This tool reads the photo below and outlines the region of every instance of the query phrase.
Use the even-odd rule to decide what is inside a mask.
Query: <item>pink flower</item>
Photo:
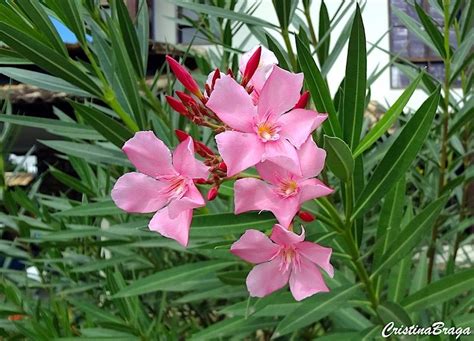
[[[253,210],[263,211],[264,210],[270,211],[274,214],[281,225],[288,227],[304,202],[313,199],[331,194],[333,190],[317,179],[313,178],[319,174],[323,168],[326,155],[325,151],[317,146],[310,136],[297,152],[301,165],[302,175],[297,175],[271,162],[265,162],[257,164],[257,171],[264,181],[253,178],[246,178],[237,180],[234,185],[235,199],[235,214]]]
[[[286,229],[277,223],[273,228],[270,239],[263,233],[257,230],[247,230],[238,241],[232,245],[231,252],[246,261],[257,264],[249,273],[246,280],[247,288],[252,297],[263,297],[283,287],[289,282],[290,289],[294,298],[298,301],[320,292],[328,292],[329,290],[324,281],[319,268],[325,270],[332,279],[334,271],[330,261],[332,249],[321,246],[315,243],[304,241],[305,236],[304,229],[300,236]]]
[[[179,144],[172,154],[165,144],[150,131],[136,132],[134,137],[127,141],[122,149],[138,171],[125,174],[118,179],[111,193],[112,198],[118,207],[128,212],[141,213],[147,213],[156,212],[149,224],[149,229],[157,232],[166,237],[174,239],[182,245],[187,246],[190,227],[194,208],[205,206],[205,201],[192,180],[198,178],[208,178],[208,167],[194,158],[194,148],[192,138],[188,138]]]
[[[216,136],[217,145],[220,153],[228,168],[228,176],[232,176],[262,161],[269,160],[284,168],[301,174],[299,162],[296,151],[307,139],[310,134],[326,119],[327,115],[304,109],[292,109],[299,99],[303,80],[303,74],[293,74],[275,66],[273,71],[263,87],[258,104],[254,106],[251,96],[233,79],[228,76],[221,77],[216,83],[213,91],[206,105],[217,114],[219,118],[233,130],[221,133]]]
[[[261,47],[261,52],[258,65],[255,72],[252,77],[248,84],[254,86],[254,93],[257,99],[266,81],[270,75],[274,66],[278,64],[278,60],[273,52],[269,50],[263,46],[257,45],[252,49],[242,55],[240,61],[239,66],[239,70],[242,75],[244,75],[248,64],[255,52]]]

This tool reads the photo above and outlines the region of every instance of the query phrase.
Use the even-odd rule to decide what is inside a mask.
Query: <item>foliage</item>
[[[233,215],[233,183],[222,184],[217,199],[198,211],[193,220],[188,249],[147,230],[148,217],[126,214],[116,208],[109,195],[116,178],[133,168],[119,148],[137,130],[152,130],[169,145],[177,145],[174,129],[187,130],[195,139],[215,149],[212,129],[195,126],[170,109],[156,85],[164,70],[158,70],[151,85],[146,80],[148,44],[148,12],[141,0],[136,21],[131,20],[122,1],[112,1],[110,14],[91,0],[0,2],[0,40],[8,46],[0,48],[0,73],[41,88],[71,94],[74,118],[56,110],[57,119],[30,117],[11,112],[11,106],[6,102],[0,120],[4,122],[0,148],[5,158],[17,126],[39,127],[58,136],[56,141],[39,141],[69,162],[75,173],[74,177],[53,165],[27,189],[7,187],[4,180],[4,159],[0,163],[2,210],[0,218],[2,232],[14,231],[18,238],[0,241],[0,255],[4,258],[0,279],[0,335],[6,338],[52,339],[69,337],[132,339],[237,339],[262,337],[306,339],[324,336],[347,340],[380,335],[380,327],[388,321],[421,325],[440,320],[458,328],[472,325],[474,274],[470,258],[460,265],[455,259],[462,246],[472,243],[472,236],[465,232],[473,223],[468,210],[468,186],[473,177],[469,167],[472,157],[472,23],[474,19],[474,2],[461,0],[432,1],[444,18],[443,31],[416,5],[419,20],[409,19],[410,29],[438,52],[445,64],[445,78],[440,82],[400,57],[393,58],[413,81],[379,121],[370,129],[364,114],[375,75],[367,75],[367,45],[361,13],[364,8],[345,1],[332,17],[321,2],[317,33],[310,14],[311,1],[273,1],[280,26],[252,16],[259,3],[242,1],[174,2],[197,13],[199,18],[183,18],[216,45],[206,56],[194,55],[202,75],[217,67],[238,73],[238,57],[246,45],[235,46],[234,35],[246,31],[275,53],[281,67],[303,74],[315,108],[330,115],[315,140],[327,150],[329,169],[321,176],[337,191],[329,198],[320,198],[304,208],[318,217],[314,222],[305,224],[309,240],[322,242],[334,249],[335,279],[327,279],[331,290],[296,303],[285,289],[261,299],[249,298],[244,283],[250,267],[229,253],[229,246],[249,227],[268,232],[275,221],[271,213]],[[88,62],[71,59],[49,18],[56,18],[74,32]],[[333,98],[326,83],[328,74],[345,45],[349,44],[345,79]],[[418,86],[426,92],[428,98],[413,114],[404,108]],[[62,193],[43,193],[39,190],[44,177],[52,177],[64,185]],[[38,268],[38,274],[27,276],[25,268],[14,264]],[[29,71],[18,66],[31,63],[43,71]],[[170,79],[168,93],[181,88]],[[450,41],[449,30],[456,32],[456,42]],[[342,25],[341,35],[336,36],[333,29]],[[195,52],[186,48],[182,60]],[[461,89],[454,91],[454,85],[460,79]],[[434,261],[443,256],[443,266]]]

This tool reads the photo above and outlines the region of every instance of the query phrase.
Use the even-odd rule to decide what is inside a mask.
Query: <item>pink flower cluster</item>
[[[218,194],[220,183],[235,179],[235,214],[250,211],[271,211],[279,222],[273,228],[270,238],[260,231],[248,230],[231,246],[231,252],[246,261],[257,264],[247,277],[247,286],[251,296],[261,297],[281,288],[289,282],[290,290],[297,301],[321,291],[328,291],[321,274],[320,267],[333,277],[333,269],[330,263],[331,249],[305,240],[304,227],[300,235],[293,233],[293,221],[297,215],[303,222],[315,219],[307,212],[301,211],[301,206],[306,201],[331,194],[333,190],[315,177],[323,170],[326,154],[313,140],[312,133],[328,116],[305,108],[310,94],[301,92],[304,75],[292,73],[278,67],[276,58],[272,52],[262,47],[257,47],[242,56],[240,64],[240,83],[230,70],[226,74],[217,69],[209,75],[203,92],[185,68],[168,56],[168,63],[177,78],[190,93],[176,91],[178,98],[167,96],[167,101],[172,108],[196,124],[214,129],[218,155],[201,142],[195,141],[183,131],[175,131],[180,143],[172,153],[163,142],[150,131],[139,132],[123,146],[123,150],[137,170],[119,178],[112,191],[112,198],[118,207],[128,212],[155,213],[149,224],[150,229],[187,247],[193,209],[205,206],[205,201],[195,184],[211,184],[206,199],[213,200]],[[257,177],[242,172],[254,166],[258,173]],[[195,152],[202,157],[202,161],[195,158]]]

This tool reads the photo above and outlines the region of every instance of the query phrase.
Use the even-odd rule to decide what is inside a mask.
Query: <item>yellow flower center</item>
[[[298,193],[299,189],[298,183],[294,180],[290,179],[285,180],[281,181],[279,188],[279,194],[286,198],[289,197],[296,195]]]
[[[279,135],[278,133],[280,129],[278,126],[271,124],[267,122],[265,122],[257,125],[257,133],[261,140],[265,142],[270,141],[275,141],[279,139]]]

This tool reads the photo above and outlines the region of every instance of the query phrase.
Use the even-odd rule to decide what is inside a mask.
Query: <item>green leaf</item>
[[[77,138],[95,140],[103,139],[104,138],[95,131],[87,126],[76,123],[71,123],[54,119],[41,118],[29,116],[11,115],[0,115],[0,122],[4,122],[22,126],[44,129],[53,134],[73,138]]]
[[[432,20],[425,12],[425,10],[420,7],[416,1],[414,4],[417,13],[425,30],[429,36],[433,44],[436,48],[441,56],[446,59],[446,52],[444,44],[444,39],[442,34]]]
[[[59,1],[51,0],[47,0],[47,4],[63,22],[75,35],[78,40],[81,44],[86,45],[87,43],[85,31],[84,24],[80,9],[81,9],[76,0],[65,0]]]
[[[296,43],[298,55],[298,60],[300,67],[304,74],[305,79],[305,83],[310,93],[317,110],[328,114],[328,120],[323,125],[325,133],[331,136],[342,137],[341,128],[338,120],[336,111],[330,95],[329,89],[316,64],[310,51],[308,46],[305,46],[301,38],[297,36],[296,39]]]
[[[65,173],[51,166],[50,165],[49,171],[54,177],[62,183],[80,193],[84,193],[92,196],[94,193],[89,187],[82,182],[76,178]]]
[[[321,319],[348,303],[346,301],[354,296],[361,286],[361,284],[353,285],[343,286],[326,293],[319,293],[303,301],[300,307],[299,307],[280,321],[273,335],[273,338],[279,337],[300,329]]]
[[[284,30],[287,29],[291,21],[298,2],[297,1],[287,0],[272,0],[273,5],[275,10],[277,14],[278,20],[280,24],[280,28]]]
[[[57,51],[38,41],[25,32],[0,21],[0,39],[21,55],[30,60],[42,68],[54,75],[82,89],[95,96],[100,97],[102,92],[96,83],[84,72],[75,64],[67,58],[57,52]]]
[[[211,325],[211,326],[195,334],[191,338],[191,340],[204,340],[227,339],[231,336],[236,337],[241,340],[246,339],[245,337],[241,337],[240,333],[250,333],[256,330],[267,329],[273,326],[276,322],[266,319],[247,319],[244,317],[232,317]]]
[[[332,137],[325,135],[324,138],[324,148],[327,152],[326,161],[328,168],[340,179],[346,181],[351,178],[354,168],[354,160],[350,150],[346,143],[340,139],[336,137]]]
[[[52,140],[40,140],[41,143],[47,146],[65,154],[85,159],[89,162],[111,164],[120,166],[131,167],[130,163],[121,151],[110,149],[91,144],[64,141]]]
[[[425,101],[405,126],[397,138],[393,143],[376,169],[357,201],[355,206],[356,208],[352,216],[353,220],[371,207],[375,203],[383,197],[391,188],[405,173],[421,148],[427,136],[434,118],[438,104],[440,95],[438,89]]]
[[[318,32],[319,44],[318,42],[319,48],[317,49],[317,53],[320,65],[324,65],[329,53],[330,41],[330,21],[328,11],[324,1],[321,1],[321,4],[319,14],[319,25]],[[328,34],[327,38],[323,40],[323,37]]]
[[[79,206],[63,211],[53,214],[56,216],[68,217],[72,216],[77,217],[102,216],[109,215],[115,215],[123,213],[115,204],[112,200],[108,200],[100,202],[83,204]]]
[[[64,92],[73,95],[83,97],[90,97],[90,94],[63,80],[63,79],[38,72],[16,68],[6,67],[0,67],[0,73],[17,81],[23,83],[32,85],[49,91],[58,92]]]
[[[412,95],[416,89],[423,76],[423,73],[420,73],[417,77],[405,90],[402,94],[397,100],[387,111],[382,117],[360,142],[354,152],[354,158],[356,158],[365,151],[373,145],[392,125],[397,119],[402,112]]]
[[[200,278],[204,275],[211,273],[229,266],[236,263],[229,261],[203,261],[174,267],[170,269],[158,272],[150,276],[133,281],[130,285],[121,290],[114,296],[114,298],[135,296],[157,291],[174,291],[177,284],[181,285],[185,282]]]
[[[89,124],[108,140],[120,148],[124,145],[125,142],[133,136],[133,133],[114,119],[95,108],[85,105],[73,102],[71,104],[78,114],[82,116],[87,123]]]
[[[270,34],[266,33],[265,35],[267,40],[268,48],[274,53],[278,60],[279,67],[283,68],[284,69],[289,70],[289,65],[287,59],[284,54],[285,53],[283,48]]]
[[[377,311],[382,318],[385,324],[393,322],[397,325],[403,325],[408,326],[412,325],[412,321],[411,321],[410,317],[403,307],[396,303],[387,301],[382,303],[377,307]]]
[[[413,248],[417,245],[430,229],[447,202],[449,195],[445,195],[429,204],[405,226],[402,230],[393,240],[384,254],[380,263],[372,273],[372,278],[378,274],[383,270],[390,267],[398,262],[402,258],[411,252]]]
[[[424,309],[433,305],[439,304],[464,293],[474,288],[474,269],[469,269],[445,277],[424,287],[420,290],[402,300],[401,304],[410,312]]]
[[[342,98],[343,102],[342,115],[341,114],[344,140],[353,151],[357,146],[360,138],[364,113],[367,81],[367,62],[366,41],[364,27],[358,4],[356,10],[354,17],[349,42],[345,75],[343,96]]]

